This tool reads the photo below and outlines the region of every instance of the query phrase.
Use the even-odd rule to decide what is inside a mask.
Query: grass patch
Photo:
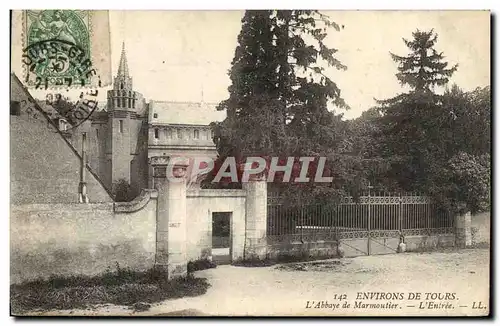
[[[198,296],[204,294],[210,286],[206,279],[193,277],[190,273],[186,277],[168,281],[166,271],[159,269],[152,269],[140,272],[121,268],[117,264],[115,272],[109,269],[103,274],[96,276],[73,276],[67,277],[53,276],[46,280],[42,279],[11,285],[11,311],[14,315],[37,310],[61,310],[90,307],[100,304],[109,304],[124,305],[138,311],[143,311],[149,309],[149,304],[169,299]]]

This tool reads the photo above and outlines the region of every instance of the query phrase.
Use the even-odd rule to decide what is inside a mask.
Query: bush
[[[490,193],[491,181],[490,156],[489,154],[478,156],[471,155],[463,152],[456,155],[448,162],[452,175],[453,192],[452,197],[458,202],[462,202],[466,204],[466,209],[474,212],[488,211],[490,208]]]
[[[113,194],[115,198],[114,198],[116,202],[127,202],[132,201],[135,197],[135,195],[130,185],[126,180],[122,179],[119,179],[113,186]]]
[[[190,274],[196,271],[208,269],[212,268],[216,268],[217,266],[215,263],[207,259],[199,259],[201,260],[192,261],[188,262],[187,267],[188,274]]]

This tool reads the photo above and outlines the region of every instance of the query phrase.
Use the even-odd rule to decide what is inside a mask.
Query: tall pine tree
[[[329,106],[340,108],[348,108],[340,94],[340,90],[324,71],[329,66],[342,70],[347,69],[333,55],[338,51],[329,47],[324,43],[330,28],[340,31],[340,27],[326,16],[317,11],[299,10],[285,10],[283,11],[247,11],[242,20],[242,28],[238,38],[238,43],[230,72],[231,84],[229,88],[229,98],[219,104],[219,110],[227,110],[227,118],[222,123],[214,124],[216,142],[221,160],[228,156],[236,156],[240,161],[249,156],[331,156],[341,141],[342,129],[345,125],[341,120],[341,116],[330,111]]]
[[[228,89],[230,95],[228,99],[220,103],[218,107],[219,110],[226,110],[227,118],[221,123],[215,124],[215,139],[219,154],[223,159],[227,156],[235,156],[239,158],[244,156],[261,155],[258,151],[267,152],[274,152],[277,143],[276,139],[283,136],[283,131],[276,122],[273,113],[273,108],[276,107],[278,74],[274,48],[271,15],[271,11],[246,11],[242,21],[242,28],[238,38],[238,44],[229,74],[231,80],[231,84]]]
[[[426,191],[430,188],[431,176],[436,168],[437,160],[442,154],[443,149],[440,142],[438,121],[436,117],[442,115],[442,96],[436,93],[436,87],[445,86],[456,69],[457,65],[448,68],[448,64],[444,59],[444,54],[436,51],[437,34],[432,30],[426,32],[417,30],[413,35],[413,40],[403,39],[409,50],[409,55],[401,56],[391,53],[391,57],[398,65],[398,72],[396,76],[402,86],[407,86],[410,90],[393,98],[379,102],[383,116],[380,120],[382,133],[381,137],[384,147],[383,155],[390,160],[391,168],[388,174],[389,179],[396,180],[403,190],[416,191]]]
[[[324,72],[326,66],[333,66],[339,69],[347,69],[333,55],[338,50],[328,48],[324,43],[328,26],[340,30],[339,26],[317,11],[247,11],[242,20],[242,29],[238,37],[238,43],[230,72],[231,85],[228,89],[230,97],[219,105],[219,109],[227,111],[228,120],[217,126],[220,153],[240,152],[244,157],[258,150],[268,154],[289,154],[314,145],[310,142],[300,147],[296,142],[301,138],[309,139],[312,132],[319,134],[316,124],[321,123],[329,124],[334,120],[328,109],[328,101],[337,107],[346,108],[338,87]],[[243,121],[247,127],[242,126]]]
[[[415,92],[429,92],[433,91],[435,86],[444,86],[448,83],[449,79],[456,70],[458,66],[456,65],[448,69],[448,62],[443,61],[444,57],[443,53],[438,53],[434,48],[436,44],[438,35],[432,31],[424,32],[418,30],[412,34],[413,40],[402,39],[411,52],[406,56],[401,56],[391,53],[391,57],[398,65],[398,72],[396,76],[402,85],[407,85]]]
[[[293,155],[313,155],[324,154],[326,148],[335,149],[339,144],[341,116],[328,111],[328,104],[344,109],[349,108],[340,95],[340,90],[336,84],[325,72],[325,67],[333,67],[339,70],[348,69],[334,56],[338,49],[330,48],[325,44],[328,31],[334,29],[340,32],[340,26],[318,11],[301,10],[277,11],[274,16],[277,51],[277,58],[279,65],[279,97],[289,140],[287,152]]]

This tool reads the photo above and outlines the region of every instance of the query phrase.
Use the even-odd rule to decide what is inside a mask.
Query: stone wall
[[[337,247],[337,241],[332,240],[330,241],[301,242],[293,241],[284,241],[280,243],[273,243],[275,244],[268,243],[266,250],[266,258],[273,260],[292,256],[295,257],[314,257],[319,259],[322,258],[330,258],[338,256]]]
[[[455,246],[456,239],[454,234],[445,234],[443,235],[429,235],[407,236],[405,237],[406,249],[408,251],[422,251],[436,249],[436,248],[451,247]]]
[[[473,245],[481,243],[491,243],[491,231],[490,226],[491,212],[482,212],[484,213],[479,213],[471,216],[471,227],[473,231],[471,235],[472,237],[472,243]]]
[[[332,239],[330,240],[305,241],[306,242],[294,241],[292,236],[282,236],[279,241],[269,242],[266,248],[266,257],[272,259],[288,256],[301,257],[306,256],[319,259],[338,256],[338,250],[337,241]],[[405,237],[406,251],[421,251],[432,250],[438,248],[451,247],[455,246],[455,234],[444,234],[442,235],[418,235]],[[341,245],[344,257],[354,257],[367,255],[368,238],[353,238],[351,239],[341,239]],[[391,238],[377,238],[370,240],[371,251],[371,255],[392,254],[396,254],[399,242],[399,238],[389,237]]]
[[[156,202],[155,193],[145,192],[132,203],[68,204],[36,204],[16,205],[11,207],[10,229],[11,267],[11,283],[40,278],[46,278],[53,274],[62,275],[93,275],[105,272],[107,268],[115,269],[117,263],[122,267],[127,267],[136,270],[143,270],[153,267],[155,260]]]

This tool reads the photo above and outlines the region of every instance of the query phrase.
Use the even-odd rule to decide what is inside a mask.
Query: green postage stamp
[[[22,62],[25,85],[39,89],[102,86],[110,83],[110,59],[109,20],[108,13],[101,11],[77,10],[24,10],[23,15],[23,37]]]

